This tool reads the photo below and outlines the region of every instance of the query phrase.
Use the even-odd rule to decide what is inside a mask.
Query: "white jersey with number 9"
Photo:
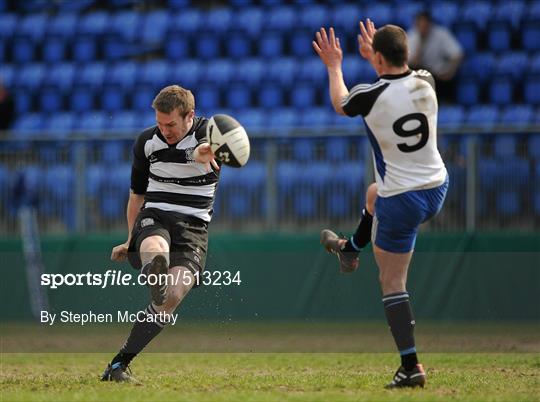
[[[378,194],[384,198],[408,191],[438,187],[445,181],[447,174],[445,167],[437,147],[437,117],[438,107],[433,78],[430,73],[424,70],[419,70],[397,75],[382,75],[375,84],[363,84],[355,86],[343,100],[342,105],[343,109],[348,116],[363,116],[368,136],[373,149]]]

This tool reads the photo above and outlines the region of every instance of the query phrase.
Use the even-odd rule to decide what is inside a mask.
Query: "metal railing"
[[[252,152],[249,164],[241,169],[224,167],[218,188],[212,225],[213,231],[226,230],[258,231],[263,230],[300,231],[317,230],[327,225],[346,231],[354,227],[364,204],[365,189],[373,180],[373,167],[370,147],[366,137],[356,129],[339,128],[324,130],[284,130],[251,133]],[[0,140],[0,233],[7,235],[17,232],[17,208],[21,205],[35,205],[41,231],[47,233],[125,231],[125,209],[129,188],[131,147],[134,137],[102,137],[50,140],[45,139],[22,141],[15,139]],[[439,216],[425,225],[422,230],[438,231],[489,230],[538,230],[540,220],[540,157],[538,148],[540,129],[520,130],[519,134],[507,129],[492,130],[488,133],[468,129],[439,134],[439,146],[450,175],[450,187],[445,205]]]

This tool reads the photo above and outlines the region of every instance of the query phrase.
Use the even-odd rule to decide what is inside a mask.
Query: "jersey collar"
[[[404,78],[412,73],[412,70],[410,69],[405,72],[400,74],[386,74],[379,77],[381,79],[392,80]]]

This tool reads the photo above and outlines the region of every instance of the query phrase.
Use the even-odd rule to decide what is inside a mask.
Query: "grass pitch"
[[[226,328],[214,325],[200,324],[163,332],[163,338],[133,362],[132,368],[141,385],[98,382],[98,378],[130,327],[94,327],[82,331],[71,328],[51,328],[19,326],[2,326],[2,348],[0,378],[0,401],[316,401],[540,401],[540,363],[538,325],[512,325],[502,326],[478,325],[424,326],[418,337],[419,344],[423,346],[422,361],[428,374],[428,386],[422,390],[384,390],[383,385],[389,382],[398,365],[398,357],[387,344],[390,340],[383,324],[326,324],[243,325]],[[212,352],[186,353],[202,342]],[[163,348],[184,353],[161,353]],[[325,354],[319,350],[335,350]],[[77,353],[65,353],[69,349]],[[84,344],[87,352],[82,354]]]

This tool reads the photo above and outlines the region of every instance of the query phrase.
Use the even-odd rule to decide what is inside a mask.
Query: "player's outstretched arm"
[[[220,170],[219,166],[215,160],[215,156],[211,148],[210,144],[204,143],[196,147],[194,151],[194,157],[195,161],[201,163],[210,164],[216,170]]]
[[[126,242],[114,247],[111,254],[111,260],[114,261],[121,262],[126,260],[131,233],[137,216],[144,202],[144,195],[140,194],[135,194],[131,189],[128,202],[126,214],[128,227],[128,238]]]
[[[316,33],[316,39],[312,43],[314,49],[321,59],[327,68],[329,78],[330,94],[333,107],[338,114],[345,115],[341,105],[343,98],[347,96],[349,92],[344,82],[341,64],[342,66],[343,54],[339,40],[335,35],[334,29],[330,27],[328,36],[324,27]]]

